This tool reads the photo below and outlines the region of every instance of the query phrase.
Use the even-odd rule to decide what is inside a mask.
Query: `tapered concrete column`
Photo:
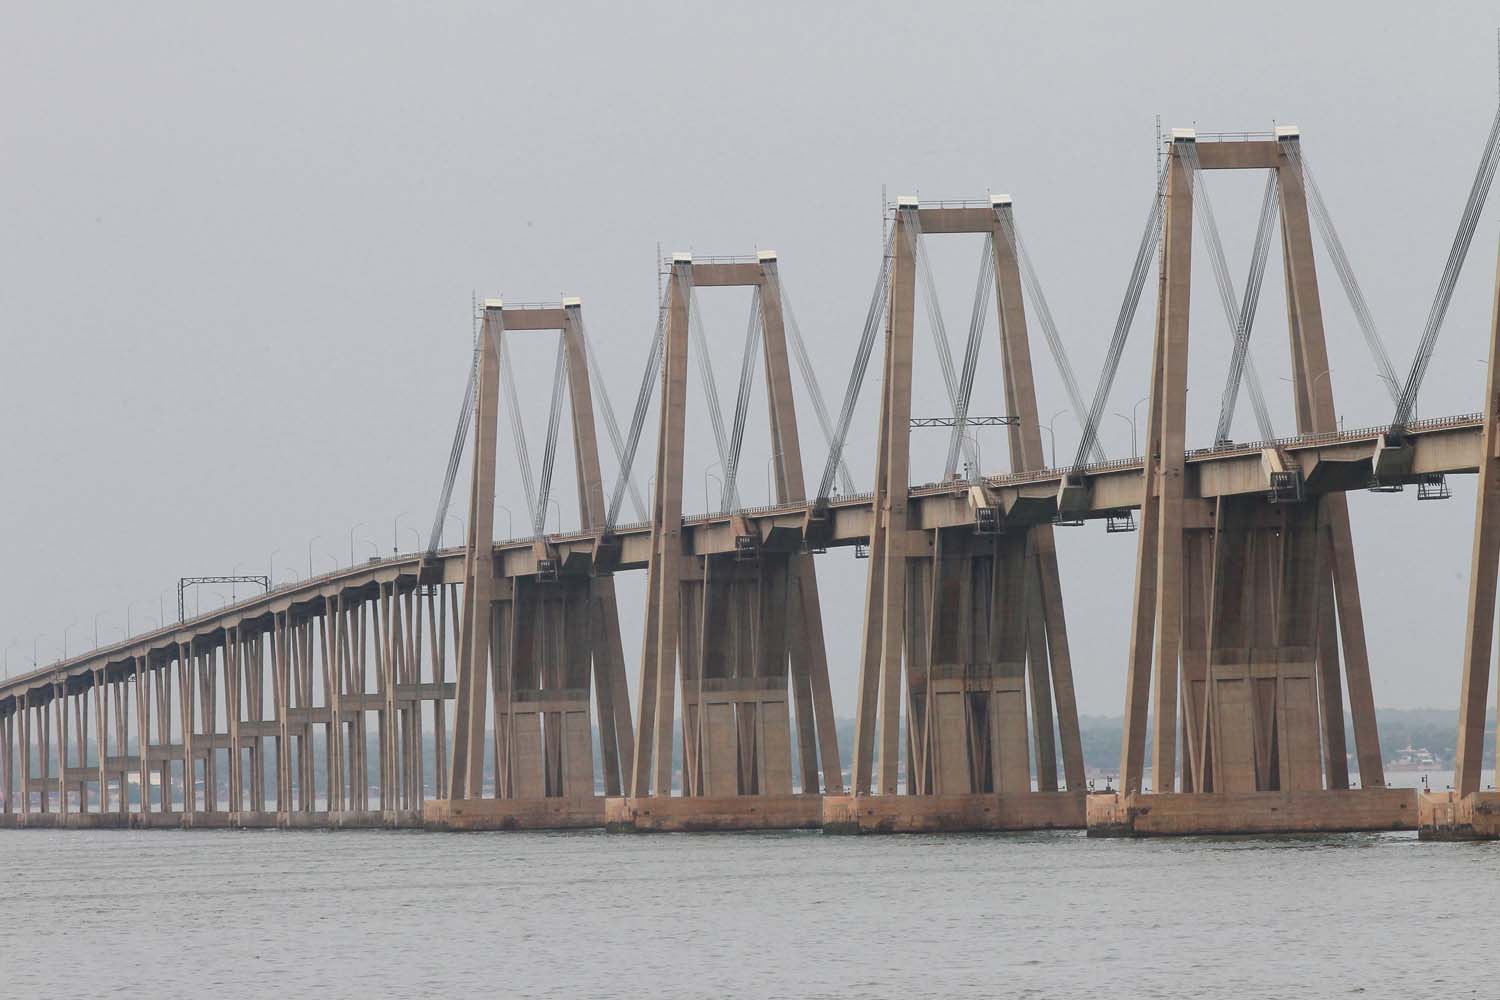
[[[891,254],[891,270],[882,391],[870,559],[870,582],[867,587],[852,790],[858,795],[869,792],[871,776],[875,777],[875,791],[881,794],[896,794],[900,759],[899,730],[902,693],[902,663],[907,592],[909,437],[915,291],[915,262],[912,252],[915,203],[898,203]],[[879,733],[878,754],[871,752]],[[872,760],[878,773],[872,775]]]
[[[630,720],[629,697],[614,580],[612,573],[593,575],[590,584],[589,646],[599,707],[599,728],[606,794],[617,795],[621,793],[634,752],[634,735]],[[607,528],[607,512],[580,304],[576,299],[564,301],[566,322],[562,330],[566,354],[581,528],[601,532]]]
[[[1153,417],[1148,448],[1156,452],[1152,463],[1156,478],[1154,574],[1155,642],[1153,702],[1155,707],[1152,746],[1153,787],[1162,792],[1175,788],[1179,658],[1182,625],[1186,406],[1192,229],[1192,173],[1185,159],[1184,140],[1173,144],[1167,184],[1163,247],[1164,305],[1159,316],[1160,382],[1153,382]],[[1139,773],[1122,775],[1127,789],[1139,787]]]
[[[674,259],[669,285],[662,380],[661,411],[652,517],[652,551],[648,570],[647,625],[643,649],[638,732],[632,790],[635,796],[672,794],[673,741],[682,568],[681,508],[688,352],[688,315],[692,276],[691,259],[681,255]]]
[[[462,621],[459,632],[454,748],[448,793],[450,799],[478,798],[483,781],[485,702],[490,642],[490,604],[494,583],[493,546],[493,513],[495,498],[495,452],[498,423],[499,387],[499,337],[503,335],[500,300],[486,300],[480,335],[474,469],[470,495],[470,514],[466,547]]]
[[[1059,568],[1052,524],[1040,524],[1029,527],[1036,597],[1027,614],[1037,620],[1028,625],[1028,663],[1036,682],[1034,691],[1048,687],[1033,699],[1040,755],[1052,753],[1051,702],[1055,700],[1066,784],[1070,790],[1081,790],[1085,783],[1083,756]],[[1011,467],[1015,472],[1043,469],[1045,465],[1017,246],[1013,245],[1013,209],[1008,195],[992,199],[996,219],[990,236],[995,260],[996,299],[1000,333],[1002,369],[1009,412],[1020,419],[1008,427]],[[1044,727],[1046,748],[1040,748]],[[1047,791],[1047,781],[1038,786]]]
[[[1289,147],[1301,141],[1296,135],[1283,135],[1278,142],[1280,155],[1277,164],[1291,346],[1299,434],[1337,431],[1338,427],[1321,310],[1306,195],[1299,165],[1301,160]],[[1325,508],[1327,561],[1332,577],[1361,781],[1366,788],[1384,786],[1383,761],[1379,745],[1363,616],[1346,497],[1341,493],[1330,493],[1320,499]],[[1341,735],[1342,722],[1330,729]],[[1333,676],[1337,676],[1337,664],[1332,664]],[[1330,699],[1327,712],[1335,711]],[[1329,644],[1325,657],[1334,651]],[[1331,682],[1325,688],[1333,695]]]
[[[1165,387],[1164,374],[1167,292],[1165,263],[1160,267],[1152,369],[1143,453],[1142,488],[1136,567],[1132,596],[1131,628],[1128,647],[1120,773],[1122,795],[1142,791],[1151,690],[1152,666],[1155,646],[1157,550],[1160,533],[1160,471],[1162,452],[1160,445]]]
[[[1472,547],[1463,668],[1460,692],[1458,740],[1455,767],[1455,789],[1461,797],[1480,791],[1487,697],[1494,632],[1497,578],[1500,574],[1500,261],[1497,264],[1484,403],[1484,418],[1477,487],[1474,542]]]

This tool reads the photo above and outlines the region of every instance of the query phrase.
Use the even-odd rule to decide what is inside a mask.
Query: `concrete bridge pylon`
[[[1304,465],[1275,445],[1262,449],[1269,488],[1264,493],[1196,499],[1203,491],[1189,486],[1185,441],[1194,183],[1200,172],[1221,169],[1274,170],[1279,199],[1297,430],[1302,436],[1337,430],[1297,130],[1286,126],[1264,140],[1202,142],[1192,130],[1174,130],[1167,169],[1159,293],[1146,441],[1143,496],[1128,664],[1119,794],[1089,799],[1091,835],[1409,828],[1415,807],[1413,792],[1385,788],[1346,498],[1342,491],[1369,483],[1376,473],[1371,461]],[[1343,714],[1345,680],[1353,722],[1361,789],[1351,792]],[[1152,790],[1143,783],[1149,741]]]
[[[479,346],[475,444],[458,641],[453,760],[446,799],[427,804],[427,821],[452,827],[600,825],[605,802],[596,793],[590,690],[597,695],[602,780],[606,794],[620,794],[634,749],[609,545],[564,556],[542,535],[530,545],[528,573],[511,573],[497,566],[493,541],[498,413],[501,391],[501,339],[509,332],[556,331],[563,340],[581,530],[605,535],[605,502],[579,299],[567,299],[557,306],[507,308],[501,300],[485,301]],[[485,782],[486,732],[491,739],[489,783]]]
[[[994,196],[986,204],[924,207],[914,199],[899,199],[895,209],[873,512],[850,794],[825,802],[825,828],[852,832],[1081,827],[1085,819],[1083,758],[1053,528],[1055,500],[1006,506],[977,477],[967,492],[969,515],[957,526],[926,526],[915,521],[908,501],[914,324],[919,245],[924,233],[983,233],[992,251],[1005,399],[1011,411],[1008,440],[1012,469],[1021,472],[1045,467],[1010,197]],[[1063,779],[1060,785],[1054,725],[1060,737]]]
[[[756,298],[766,381],[776,505],[807,502],[776,254],[762,250],[753,259],[672,257],[666,292],[662,388],[635,750],[628,794],[608,804],[609,826],[618,829],[732,829],[818,826],[821,793],[843,789],[815,566],[805,531],[782,527],[765,532],[731,510],[726,526],[733,543],[700,552],[688,550],[681,531],[690,311],[698,287],[750,287]],[[680,723],[682,753],[680,795],[674,796],[674,723]],[[794,772],[791,733],[795,723],[797,759]]]

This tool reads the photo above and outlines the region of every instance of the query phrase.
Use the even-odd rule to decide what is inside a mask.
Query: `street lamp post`
[[[1065,408],[1055,412],[1045,425],[1048,431],[1052,449],[1051,468],[1057,468],[1056,461],[1055,419],[1061,415],[1070,412]]]
[[[972,481],[977,482],[982,478],[982,454],[978,437],[977,432],[972,434],[960,434],[960,440],[969,442],[973,444],[975,466],[973,473]]]
[[[1319,380],[1330,375],[1333,370],[1330,368],[1323,371],[1314,376],[1308,385],[1309,394],[1315,388]],[[1299,381],[1294,377],[1279,376],[1280,380],[1285,381],[1292,385],[1295,391]],[[1377,374],[1384,378],[1382,374],[1378,372]]]
[[[38,656],[38,644],[40,638],[46,637],[46,633],[38,633],[33,640],[33,663],[32,663],[34,670],[37,666]]]
[[[349,535],[349,549],[350,553],[349,564],[352,568],[355,563],[355,533],[361,527],[366,526],[364,522],[357,522],[350,528]]]
[[[1134,421],[1132,417],[1128,417],[1118,412],[1114,412],[1114,415],[1129,425],[1131,438],[1131,457],[1136,456],[1136,430]]]
[[[548,507],[555,507],[557,511],[557,518],[555,522],[555,533],[560,533],[561,529],[561,507],[560,503],[557,499],[548,497],[542,512],[542,535],[545,536],[545,518]]]
[[[67,660],[67,642],[70,629],[77,626],[76,620],[66,625],[62,635],[62,659]]]
[[[713,479],[719,486],[722,494],[723,485],[722,481],[719,477],[714,475],[706,468],[704,474],[705,498],[705,515],[713,512],[710,506],[708,480]]]
[[[513,523],[513,511],[506,505],[497,503],[495,506],[497,509],[502,510],[507,514],[507,539],[514,538]]]
[[[705,514],[714,513],[714,508],[709,504],[707,483],[710,476],[710,470],[716,467],[720,467],[721,471],[728,472],[723,468],[723,464],[720,460],[716,460],[707,464],[704,468],[705,496]],[[720,485],[721,499],[723,495],[723,480],[716,476],[712,476]]]
[[[98,631],[99,619],[108,612],[100,612],[93,615],[93,632],[94,648],[96,651],[99,647],[99,629]]]
[[[409,512],[403,511],[393,517],[393,555],[399,555],[399,520]]]
[[[321,538],[316,535],[310,538],[307,545],[307,556],[308,570],[307,575],[309,579],[313,576],[313,543]]]
[[[782,502],[782,498],[772,489],[772,473],[776,463],[783,458],[783,452],[776,452],[768,457],[767,466],[767,487],[768,505],[774,506]],[[806,498],[786,498],[789,500]]]

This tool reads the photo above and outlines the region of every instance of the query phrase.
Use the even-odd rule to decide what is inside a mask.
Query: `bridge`
[[[783,294],[779,257],[673,256],[634,412],[622,431],[590,349],[580,300],[521,305],[488,299],[427,548],[319,575],[6,679],[0,686],[0,825],[92,827],[220,826],[500,828],[935,830],[1086,828],[1094,835],[1415,828],[1434,836],[1500,836],[1492,794],[1478,789],[1500,543],[1500,298],[1491,321],[1489,386],[1483,411],[1417,420],[1414,405],[1500,153],[1498,115],[1409,375],[1398,379],[1304,155],[1298,130],[1220,136],[1174,130],[1093,400],[1084,399],[1005,196],[943,204],[897,199],[842,407],[829,411]],[[1358,489],[1446,497],[1448,475],[1480,477],[1456,790],[1434,796],[1384,786],[1346,492]],[[1119,791],[1087,793],[1055,532],[1099,521],[1138,540]],[[1318,231],[1392,397],[1393,419],[1374,428],[1338,428],[1313,249]],[[817,555],[852,546],[868,567],[852,760],[840,759],[818,591]],[[1188,305],[1195,221],[1207,244],[1233,345],[1213,447],[1186,448]],[[1159,284],[1143,455],[1108,461],[1097,433],[1153,263]],[[1277,227],[1286,275],[1296,433],[1274,436],[1249,347],[1259,289]],[[1215,170],[1264,170],[1268,179],[1244,296],[1234,292],[1207,192]],[[699,326],[698,288],[748,288],[753,302],[735,407],[726,421]],[[936,304],[926,238],[967,233],[985,243],[968,336],[956,362]],[[519,431],[509,337],[553,335],[559,344],[540,476]],[[1040,327],[1085,432],[1071,463],[1044,462],[1029,330]],[[683,511],[687,386],[696,359],[723,473],[719,511]],[[1010,471],[981,471],[970,411],[989,301],[993,298],[1003,376],[986,401],[1004,404]],[[752,375],[765,372],[775,503],[741,505],[737,485]],[[883,341],[874,489],[858,492],[843,461],[856,403],[877,343]],[[502,470],[525,485],[533,533],[497,542],[494,517],[501,407],[512,407],[517,460]],[[924,300],[952,416],[914,418],[911,413],[917,300]],[[633,707],[614,578],[641,570],[648,578]],[[545,532],[562,426],[571,427],[579,529]],[[642,520],[620,520],[651,400],[659,393],[654,483]],[[944,478],[910,484],[910,428],[922,421],[949,429]],[[819,483],[806,481],[793,366],[828,447]],[[472,442],[466,542],[441,548],[442,527],[468,443]],[[1243,385],[1264,439],[1235,443],[1229,432]],[[609,493],[599,453],[601,421],[619,467]],[[1360,787],[1350,782],[1344,694],[1348,693]]]

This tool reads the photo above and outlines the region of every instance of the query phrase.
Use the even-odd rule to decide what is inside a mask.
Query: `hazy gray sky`
[[[1152,191],[1154,121],[1232,132],[1294,121],[1401,372],[1406,371],[1497,101],[1493,3],[1397,4],[758,4],[6,4],[1,44],[0,423],[0,638],[13,670],[60,655],[66,626],[70,652],[121,632],[172,610],[177,576],[236,572],[308,573],[341,563],[391,549],[395,516],[403,551],[430,522],[469,357],[471,291],[526,301],[578,294],[622,419],[632,404],[656,310],[656,248],[726,254],[773,247],[833,406],[841,396],[879,256],[881,190],[938,199],[1008,191],[1087,395],[1092,393]],[[1378,705],[1455,705],[1472,525],[1472,480],[1463,478],[1448,504],[1360,493],[1351,499]],[[1119,712],[1135,540],[1093,526],[1058,533],[1081,710]],[[1421,399],[1424,416],[1478,407],[1500,211],[1487,210]],[[1391,409],[1326,259],[1320,268],[1338,409],[1350,427],[1388,420]],[[852,713],[864,567],[844,551],[819,561],[838,714]],[[1210,443],[1227,354],[1224,322],[1200,247],[1194,286],[1193,445]],[[1279,433],[1292,430],[1281,270],[1272,262],[1254,339]],[[1237,285],[1243,283],[1263,178],[1213,176],[1211,186]],[[733,393],[748,295],[702,293],[725,405]],[[965,330],[978,244],[933,246],[949,331]],[[539,453],[553,343],[540,338],[516,346],[533,452]],[[1153,300],[1144,300],[1109,409],[1126,414],[1145,391]],[[694,385],[685,506],[699,511],[714,457]],[[741,476],[745,502],[763,503],[768,446],[760,381]],[[877,366],[872,366],[849,452],[857,479],[870,480]],[[942,412],[941,382],[924,328],[917,358],[918,412]],[[972,412],[1005,412],[992,328]],[[642,584],[637,573],[621,588],[632,684],[637,678]],[[1033,324],[1043,416],[1068,404]],[[524,503],[502,429],[502,497],[521,529]],[[801,394],[808,475],[815,480],[825,452]],[[1108,416],[1102,441],[1112,455],[1129,451],[1129,420]],[[942,439],[922,439],[914,477],[932,477]],[[1069,412],[1056,419],[1057,450],[1070,455],[1079,431]],[[982,437],[986,468],[1005,468],[1003,437]],[[643,450],[635,475],[643,487],[653,458]],[[1236,436],[1257,436],[1243,411]]]

